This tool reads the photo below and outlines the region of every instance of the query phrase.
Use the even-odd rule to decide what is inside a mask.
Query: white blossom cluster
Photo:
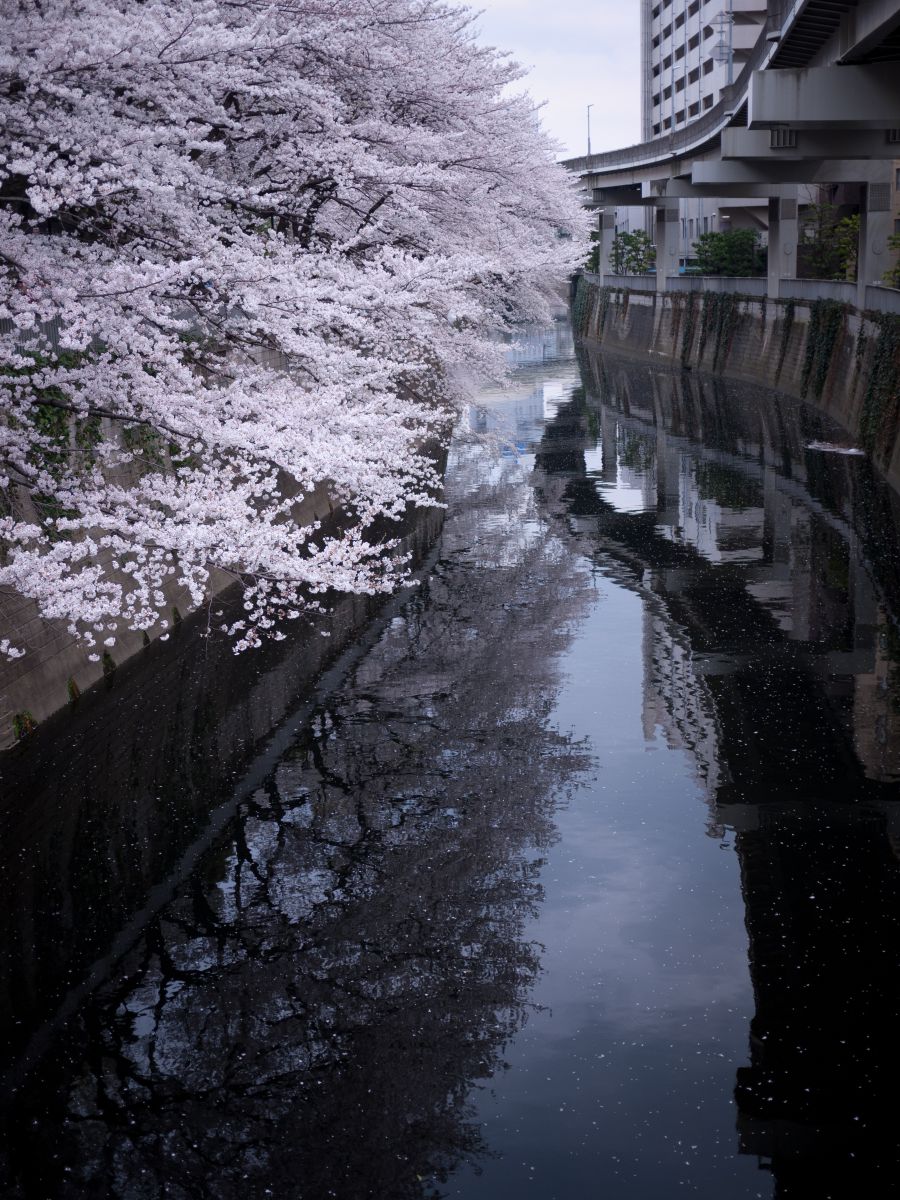
[[[91,648],[113,644],[117,630],[159,628],[172,585],[187,589],[195,606],[209,596],[211,570],[224,571],[244,586],[246,619],[230,627],[237,649],[257,644],[328,589],[371,592],[393,587],[404,569],[382,529],[412,504],[433,502],[440,482],[424,445],[448,428],[459,365],[474,373],[497,370],[491,332],[544,316],[553,287],[583,257],[584,217],[527,97],[508,94],[519,68],[473,40],[471,13],[428,0],[69,0],[9,0],[0,8],[0,586],[34,597],[45,617],[60,618]],[[343,517],[332,529],[302,518],[301,500],[324,487]]]

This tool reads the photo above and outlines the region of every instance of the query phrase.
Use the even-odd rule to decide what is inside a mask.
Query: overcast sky
[[[523,85],[537,101],[547,101],[542,114],[544,125],[562,145],[566,156],[582,155],[587,149],[586,105],[591,104],[591,144],[594,152],[635,143],[640,138],[639,0],[510,0],[468,0],[472,8],[483,11],[478,23],[482,41],[512,52],[515,59],[531,70]]]

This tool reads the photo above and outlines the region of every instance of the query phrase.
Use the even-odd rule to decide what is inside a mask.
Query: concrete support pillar
[[[599,225],[599,255],[598,272],[601,278],[601,282],[605,282],[607,276],[613,272],[613,265],[611,259],[613,242],[615,235],[616,213],[614,208],[608,208],[601,211]]]
[[[656,249],[656,287],[659,294],[667,289],[667,275],[678,275],[678,254],[680,242],[679,233],[679,208],[677,204],[669,204],[656,207],[655,243]]]
[[[867,285],[882,282],[882,278],[890,263],[887,240],[893,230],[893,219],[891,209],[891,186],[888,178],[884,181],[869,182],[863,187],[860,208],[860,223],[857,274],[857,307],[864,310],[866,306],[865,290]]]
[[[767,294],[769,299],[777,299],[780,294],[780,280],[796,278],[797,269],[798,219],[796,198],[769,197],[768,208],[768,275]]]

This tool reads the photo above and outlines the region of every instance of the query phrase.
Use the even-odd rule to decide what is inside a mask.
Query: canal
[[[2,884],[7,953],[3,1189],[12,1198],[387,1200],[539,1200],[895,1196],[900,1159],[896,1111],[900,930],[900,572],[895,499],[813,410],[759,389],[574,350],[566,323],[523,340],[511,389],[478,397],[450,448],[444,528],[411,587],[376,618],[371,634],[281,726],[268,750],[229,774],[218,729],[231,720],[233,749],[251,716],[198,719],[192,702],[176,718],[192,735],[157,752],[152,773],[138,766],[180,700],[173,690],[142,706],[98,763],[97,715],[65,749],[67,788],[52,793],[56,825],[22,799],[27,818],[5,817]],[[242,658],[246,695],[263,705],[268,664]],[[41,949],[62,928],[71,954]],[[85,863],[62,888],[60,861]]]

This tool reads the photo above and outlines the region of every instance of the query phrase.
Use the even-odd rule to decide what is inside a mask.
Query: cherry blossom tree
[[[246,619],[230,629],[239,648],[282,633],[279,625],[327,589],[376,592],[395,585],[404,567],[382,530],[411,504],[432,503],[440,483],[427,444],[445,433],[461,394],[461,372],[497,372],[496,332],[542,317],[557,281],[583,258],[584,219],[528,97],[509,93],[520,71],[498,52],[476,44],[470,12],[428,0],[40,0],[7,0],[0,7],[0,348],[5,364],[0,380],[0,584],[35,598],[44,616],[60,618],[92,648],[120,630],[157,627],[172,583],[187,589],[197,606],[229,575],[244,587]],[[319,488],[340,508],[341,520],[325,528],[304,516],[302,502]]]

